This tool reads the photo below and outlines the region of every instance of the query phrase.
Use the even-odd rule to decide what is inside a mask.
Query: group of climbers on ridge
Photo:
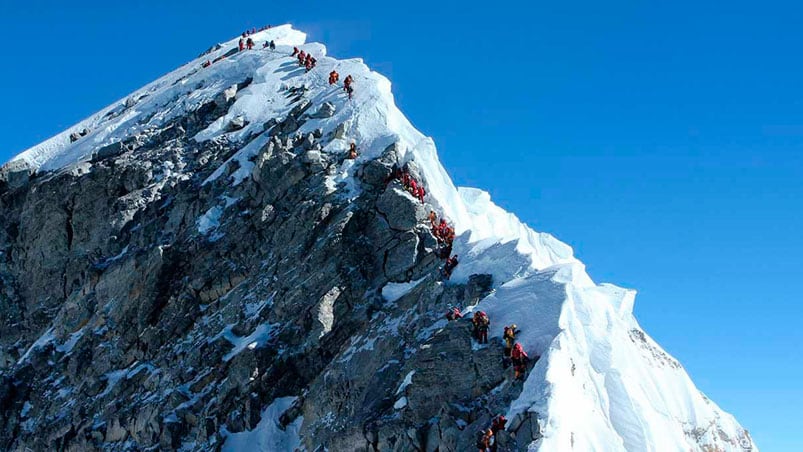
[[[412,177],[406,167],[401,168],[395,167],[386,182],[387,183],[396,180],[400,182],[405,190],[418,199],[422,203],[424,203],[424,198],[426,194],[423,184],[419,183],[414,177]]]
[[[457,255],[451,256],[452,247],[455,236],[454,228],[442,217],[439,222],[435,212],[430,210],[429,219],[432,232],[438,242],[439,248],[437,256],[445,261],[442,271],[445,279],[449,279],[454,269],[459,263]],[[504,327],[503,339],[504,343],[504,353],[503,362],[506,367],[512,363],[516,380],[523,379],[529,358],[521,344],[515,340],[518,330],[516,324]],[[423,203],[426,193],[424,185],[411,176],[405,165],[402,169],[395,166],[386,183],[397,179],[406,191]],[[477,443],[478,450],[482,452],[490,451],[495,452],[497,448],[496,433],[504,429],[507,421],[502,414],[493,419],[490,428],[480,431]],[[472,317],[473,337],[479,344],[487,344],[490,319],[484,311],[476,311]],[[300,66],[304,66],[307,72],[315,68],[317,61],[312,55],[294,46],[292,56],[297,58]],[[256,28],[243,33],[239,43],[239,51],[254,49],[254,41],[249,36],[256,33]],[[464,317],[459,307],[449,305],[446,315],[448,321],[458,320]],[[351,100],[353,95],[353,77],[349,74],[344,80],[343,89]],[[347,155],[347,159],[356,159],[358,155],[356,143],[351,141]],[[333,69],[329,75],[328,85],[336,85],[339,81],[339,73]],[[276,49],[275,41],[264,42],[263,48]],[[70,136],[70,141],[75,141],[80,137],[75,133]],[[79,136],[85,136],[89,131],[85,128]],[[202,67],[207,67],[213,63],[207,60]],[[271,27],[267,25],[258,31],[262,31]]]

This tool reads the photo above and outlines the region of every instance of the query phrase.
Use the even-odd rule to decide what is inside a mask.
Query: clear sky
[[[4,42],[0,76],[0,161],[56,133],[248,27],[291,22],[308,33],[310,39],[324,42],[334,57],[359,57],[391,79],[399,106],[422,132],[435,138],[443,162],[457,184],[480,187],[536,229],[552,233],[572,245],[595,279],[639,289],[635,312],[645,330],[682,362],[699,388],[750,429],[759,446],[768,451],[803,451],[803,379],[802,332],[803,253],[803,8],[796,2],[697,1],[651,2],[439,2],[317,1],[217,2],[212,1],[0,1],[0,42]]]

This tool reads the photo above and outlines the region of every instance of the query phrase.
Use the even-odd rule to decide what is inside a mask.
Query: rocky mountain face
[[[278,396],[300,396],[284,423],[304,415],[303,434],[308,451],[325,444],[332,450],[467,450],[474,442],[473,428],[459,430],[457,421],[482,426],[517,395],[513,385],[488,395],[507,380],[500,363],[501,343],[473,353],[468,322],[433,331],[449,304],[475,303],[492,288],[489,275],[475,275],[467,285],[441,283],[435,238],[424,220],[429,210],[396,182],[385,185],[400,157],[394,145],[360,169],[360,196],[350,201],[327,188],[324,176],[346,157],[321,153],[322,143],[332,138],[319,131],[304,135],[295,133],[312,106],[299,95],[292,115],[265,128],[271,138],[255,157],[254,171],[233,190],[224,181],[202,184],[240,145],[221,140],[198,144],[190,138],[224,113],[227,105],[208,105],[162,128],[132,138],[132,145],[21,183],[10,177],[2,194],[2,356],[2,446],[9,450],[176,449],[189,442],[210,450],[223,443],[221,433],[255,428],[262,409]],[[379,291],[388,283],[423,279],[413,291],[393,303],[385,302]],[[416,372],[416,385],[397,392],[406,374]],[[538,428],[526,422],[523,446],[532,440]],[[400,395],[408,397],[403,413],[393,407]]]
[[[232,42],[219,46],[159,84],[148,87],[84,122],[93,130],[73,144],[59,137],[1,167],[0,181],[0,449],[12,451],[165,450],[474,451],[477,435],[499,413],[509,414],[508,428],[495,435],[499,451],[550,450],[550,438],[561,437],[583,449],[582,433],[550,431],[554,369],[566,324],[564,308],[575,286],[623,301],[614,308],[625,312],[629,294],[564,276],[579,267],[564,246],[527,229],[518,239],[475,240],[483,212],[470,205],[446,213],[449,189],[439,188],[440,167],[427,152],[412,152],[410,135],[385,132],[398,125],[374,127],[365,115],[393,124],[392,115],[374,113],[372,100],[347,100],[337,87],[327,88],[316,72],[299,73],[289,55],[297,32],[282,27],[265,33],[280,44],[276,55],[231,53]],[[513,317],[497,320],[494,327],[531,316],[553,320],[531,324],[532,340],[522,338],[532,358],[525,383],[513,381],[512,369],[502,366],[502,340],[494,329],[488,346],[473,343],[468,320],[446,322],[444,314],[450,305],[471,309],[485,303],[489,312],[507,302]],[[746,432],[707,404],[696,422],[678,418],[679,437],[703,450],[742,450],[753,445]],[[437,243],[426,218],[431,210],[454,219],[473,218],[474,228],[464,222],[454,249],[471,257],[451,281],[443,281]],[[623,330],[628,346],[648,365],[683,373],[679,365],[633,325]],[[422,204],[389,176],[404,164],[431,192]],[[637,449],[639,437],[622,435],[605,450]],[[361,157],[347,160],[347,142],[360,141]],[[583,372],[584,352],[575,353],[570,375]],[[539,302],[531,305],[527,296],[504,298],[524,286]],[[199,62],[224,54],[226,59],[201,72]],[[343,63],[320,56],[323,67]],[[594,415],[611,425],[612,413]],[[601,370],[590,351],[589,368]],[[259,98],[260,88],[275,97]]]

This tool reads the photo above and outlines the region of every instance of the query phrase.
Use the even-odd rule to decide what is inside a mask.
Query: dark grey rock
[[[376,202],[377,210],[384,215],[392,229],[404,231],[412,229],[426,218],[427,213],[422,204],[403,189],[396,183],[389,185]]]

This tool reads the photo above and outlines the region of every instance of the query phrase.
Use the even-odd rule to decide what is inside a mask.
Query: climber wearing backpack
[[[445,279],[449,280],[454,269],[459,263],[457,254],[454,256],[447,259],[444,265],[443,270]]]
[[[487,315],[484,311],[478,311],[474,313],[472,318],[473,330],[473,336],[478,342],[482,343],[482,334],[485,330],[486,341],[487,343],[487,331],[489,324],[489,319]]]
[[[479,320],[478,331],[478,342],[481,344],[488,344],[488,333],[490,322],[489,317],[485,313],[481,311],[482,315]]]
[[[304,50],[300,50],[300,51],[298,54],[298,61],[300,66],[303,66],[305,62],[307,54],[306,53]]]
[[[347,158],[353,160],[357,158],[358,156],[357,148],[356,147],[356,143],[352,142],[349,149],[348,156]]]
[[[515,379],[518,380],[523,378],[526,368],[527,362],[529,358],[520,343],[517,342],[514,346],[511,353],[511,360],[514,366]]]
[[[504,343],[504,354],[505,358],[510,358],[511,354],[514,344],[515,340],[515,336],[517,333],[517,325],[513,324],[512,325],[504,327],[503,337]]]
[[[276,45],[274,41],[275,40],[271,40],[269,44],[269,47],[272,51],[276,49]]]
[[[254,46],[254,42],[252,38],[249,37],[246,42],[246,45],[248,50],[252,50]]]
[[[339,78],[339,74],[334,70],[330,72],[329,77],[329,85],[333,85],[337,83]]]
[[[479,431],[476,445],[479,452],[487,452],[491,445],[491,441],[493,437],[493,431],[490,429],[486,430]]]

